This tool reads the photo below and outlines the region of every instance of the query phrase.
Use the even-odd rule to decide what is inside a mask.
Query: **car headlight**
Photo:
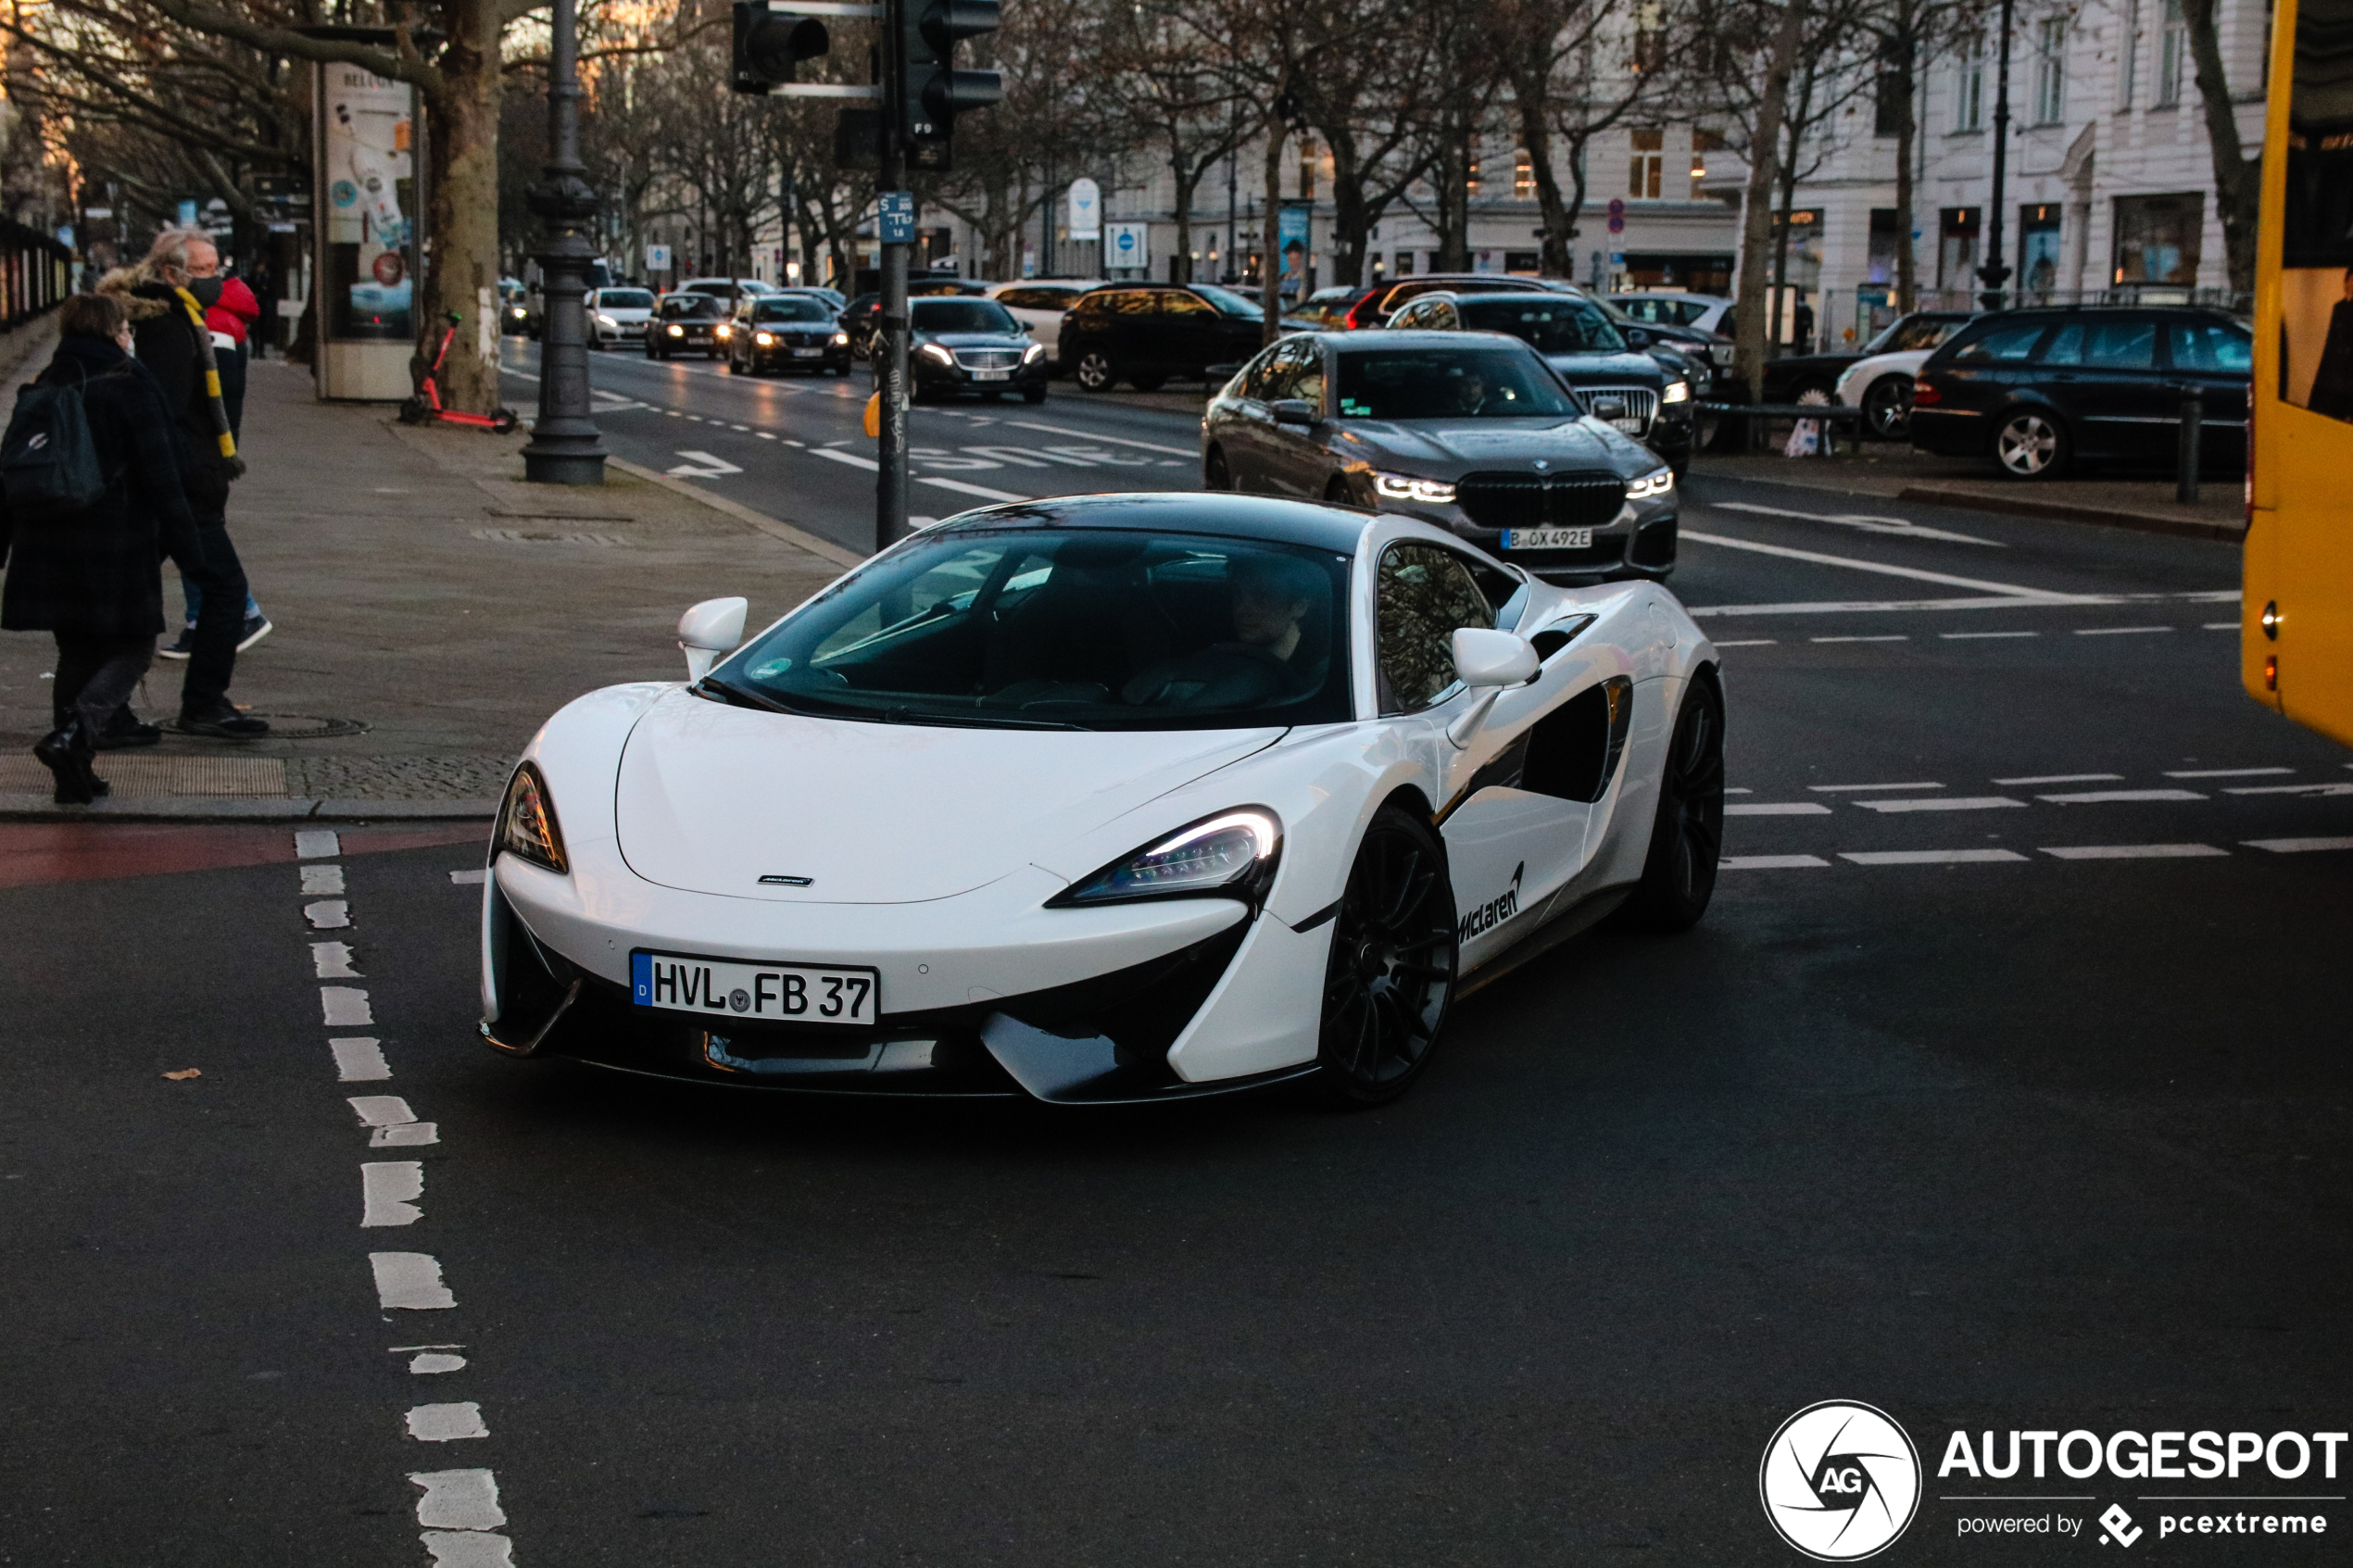
[[[732,338],[733,329],[731,325],[724,323],[715,327],[714,335],[718,338],[724,340]]]
[[[847,345],[849,342],[849,334],[845,331],[837,331],[833,334],[832,343],[837,345]]]
[[[674,337],[683,337],[685,331],[683,325],[672,324],[666,329],[668,335]]]
[[[1045,358],[1046,350],[1042,344],[1031,343],[1024,354],[1024,364],[1031,363]]]
[[[561,874],[568,874],[568,864],[552,802],[541,775],[534,764],[527,761],[520,765],[509,785],[500,809],[493,846],[534,864]]]
[[[594,315],[595,321],[601,326],[617,328],[618,322],[616,319],[605,313],[599,312]]]
[[[1675,404],[1688,401],[1692,394],[1689,383],[1680,379],[1667,382],[1661,395],[1661,404]]]
[[[922,355],[943,366],[953,366],[953,355],[946,348],[938,344],[927,344],[921,345],[919,351]]]
[[[1048,907],[1099,905],[1173,897],[1216,896],[1238,897],[1257,908],[1272,880],[1281,844],[1279,819],[1265,808],[1246,807],[1222,812],[1193,823],[1094,872],[1048,901]]]
[[[1669,494],[1674,489],[1674,475],[1671,469],[1663,468],[1652,473],[1629,482],[1626,493],[1629,499],[1639,499]]]
[[[754,341],[757,345],[763,346],[773,345],[774,339],[772,333],[765,332],[759,332],[754,334]]]
[[[1453,504],[1457,496],[1454,484],[1387,472],[1377,472],[1374,477],[1376,493],[1383,498],[1416,501],[1429,504]]]

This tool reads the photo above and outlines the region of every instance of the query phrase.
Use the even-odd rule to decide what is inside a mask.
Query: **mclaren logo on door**
[[[1466,943],[1496,928],[1520,911],[1519,897],[1525,868],[1524,861],[1515,867],[1508,888],[1496,897],[1476,907],[1461,917],[1458,925],[1458,944]]]

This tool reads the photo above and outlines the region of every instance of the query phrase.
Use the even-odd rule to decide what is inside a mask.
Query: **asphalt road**
[[[2344,1475],[2177,1482],[1936,1476],[1953,1431],[2344,1431],[2353,1386],[2343,969],[2353,823],[2347,755],[2248,703],[2234,683],[2235,557],[2224,546],[1701,479],[1689,487],[1680,591],[1726,648],[1734,809],[1718,900],[1699,931],[1669,940],[1599,932],[1469,997],[1430,1076],[1397,1106],[1340,1117],[1266,1099],[1104,1113],[809,1102],[653,1085],[496,1058],[474,1040],[474,845],[354,828],[303,859],[283,829],[145,829],[140,842],[0,829],[0,1563],[472,1564],[559,1565],[1782,1563],[1756,1495],[1759,1459],[1784,1417],[1824,1399],[1868,1400],[1903,1422],[1928,1467],[1924,1500],[1887,1563],[2103,1562],[2102,1510],[2131,1512],[2134,1560],[2267,1563],[2342,1560]],[[697,482],[851,540],[864,476],[814,452],[855,429],[844,384],[743,383],[606,356],[598,384],[646,405],[605,420],[616,452],[740,468]],[[1191,478],[1136,462],[1034,468],[1006,454],[1130,439],[1186,449],[1182,419],[1089,406],[1059,390],[1045,407],[917,413],[922,445],[1000,467],[934,470],[1024,495]],[[2327,1518],[2323,1537],[2160,1537],[2165,1494],[2323,1499],[2223,1505]],[[1964,1535],[1964,1519],[2057,1520],[2053,1535]],[[382,1305],[435,1283],[447,1307]]]

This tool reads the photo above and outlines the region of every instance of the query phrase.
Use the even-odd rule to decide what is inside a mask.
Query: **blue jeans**
[[[183,576],[182,580],[185,608],[185,627],[192,630],[198,621],[202,603],[202,591],[195,582]],[[248,593],[245,599],[245,619],[249,620],[260,617],[261,611],[257,600]]]

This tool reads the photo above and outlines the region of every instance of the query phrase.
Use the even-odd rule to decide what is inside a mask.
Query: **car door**
[[[2170,379],[2177,384],[2195,387],[2201,399],[2201,450],[2205,461],[2222,468],[2243,465],[2246,459],[2246,402],[2252,366],[2251,335],[2233,324],[2216,320],[2186,317],[2166,322]]]
[[[1496,569],[1425,537],[1407,535],[1377,545],[1375,580],[1376,698],[1383,716],[1416,720],[1411,741],[1430,761],[1441,798],[1433,804],[1453,884],[1464,969],[1473,967],[1529,929],[1525,918],[1581,864],[1590,803],[1522,787],[1540,723],[1562,705],[1564,683],[1548,675],[1500,696],[1482,723],[1458,746],[1447,732],[1480,700],[1455,680],[1450,645],[1455,629],[1493,626],[1496,611],[1478,578]]]
[[[1213,433],[1235,488],[1243,492],[1265,489],[1262,474],[1268,456],[1267,432],[1272,422],[1265,394],[1277,363],[1289,346],[1280,343],[1267,347],[1251,360],[1238,378],[1238,389],[1216,405]]]
[[[1264,398],[1270,410],[1261,432],[1260,488],[1276,494],[1321,499],[1333,461],[1322,445],[1325,374],[1321,342],[1312,334],[1300,334],[1278,343],[1277,358],[1271,363]],[[1281,423],[1273,417],[1271,405],[1285,400],[1305,401],[1316,411],[1317,422],[1314,427]]]
[[[1163,373],[1183,379],[1200,376],[1208,364],[1230,361],[1219,313],[1206,301],[1181,289],[1158,292],[1154,330],[1156,368]]]
[[[2171,454],[2178,427],[2178,398],[2158,369],[2158,320],[2139,313],[2096,311],[2067,321],[2053,336],[2039,358],[2041,382],[2074,432],[2079,455],[2145,462]]]

